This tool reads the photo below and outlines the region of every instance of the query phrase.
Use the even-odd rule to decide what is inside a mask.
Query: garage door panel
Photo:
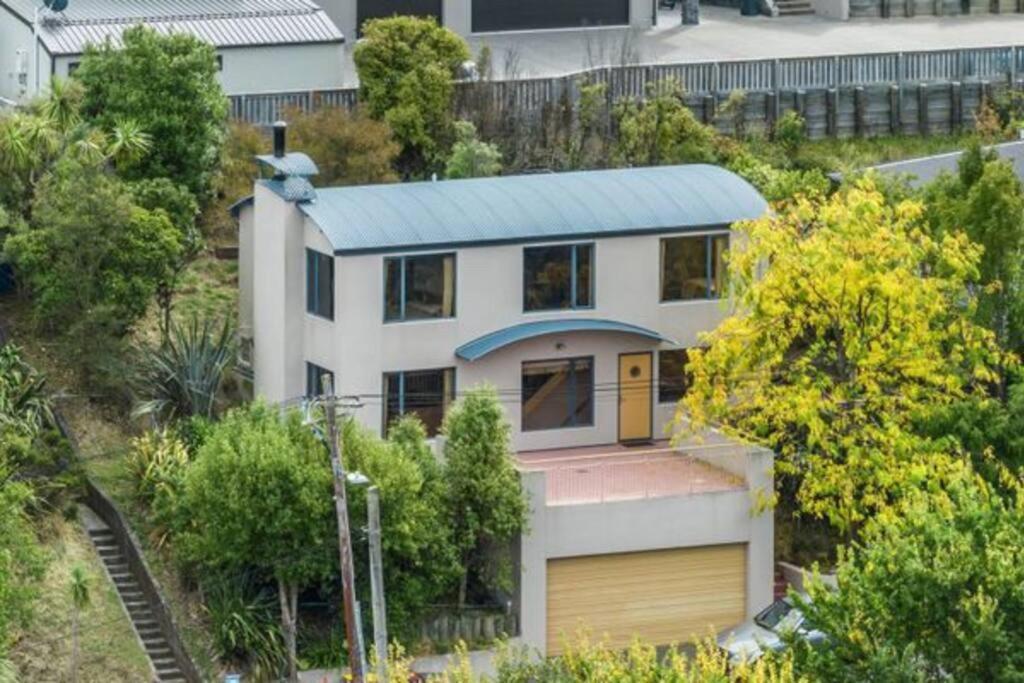
[[[629,11],[628,0],[472,0],[472,31],[477,32],[505,31],[596,26],[625,25],[629,23]]]
[[[360,33],[364,22],[369,19],[396,16],[394,15],[432,16],[440,21],[442,16],[442,0],[357,0],[357,20]]]
[[[582,627],[588,628],[595,637],[606,637],[613,648],[627,647],[634,636],[657,645],[686,641],[742,621],[746,614],[746,545],[730,545],[557,559],[548,561],[547,610],[547,645],[549,654],[559,653],[564,634],[571,636]]]

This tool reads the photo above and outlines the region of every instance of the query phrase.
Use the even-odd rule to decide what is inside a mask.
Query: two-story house
[[[275,127],[275,154],[259,157],[269,176],[256,182],[254,195],[235,205],[240,227],[241,336],[248,340],[256,395],[284,403],[320,392],[324,375],[331,375],[336,394],[359,399],[354,418],[383,435],[396,416],[415,412],[433,435],[440,428],[447,408],[467,389],[486,382],[495,387],[511,423],[513,443],[532,502],[530,534],[521,541],[519,602],[523,640],[549,653],[558,652],[561,636],[582,621],[624,645],[635,634],[663,644],[741,621],[771,600],[772,515],[751,515],[751,490],[771,488],[771,452],[713,437],[701,444],[669,447],[664,433],[686,388],[687,352],[728,313],[722,298],[732,223],[761,216],[766,202],[745,180],[707,164],[314,189],[308,180],[317,169],[304,153],[285,153],[284,126]]]

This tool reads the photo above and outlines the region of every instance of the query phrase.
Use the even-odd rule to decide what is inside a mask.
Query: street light
[[[379,491],[377,486],[371,485],[371,480],[365,475],[357,471],[346,474],[346,480],[351,484],[357,486],[369,485],[367,492],[367,511],[371,593],[374,645],[377,658],[376,666],[378,681],[387,681],[387,649],[386,610],[383,579]],[[361,619],[358,625],[359,631],[360,653],[364,652]]]

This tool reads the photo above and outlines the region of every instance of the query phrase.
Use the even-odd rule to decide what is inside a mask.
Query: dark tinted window
[[[334,312],[333,298],[334,278],[334,257],[307,248],[306,283],[307,312],[315,314],[333,320]]]
[[[455,387],[453,368],[445,369],[388,373],[384,375],[384,428],[385,433],[392,422],[401,415],[409,413],[417,414],[426,427],[429,435],[433,436],[439,431],[447,408],[454,399]]]
[[[543,361],[522,363],[522,427],[525,431],[593,425],[593,361],[589,357],[563,360]]]
[[[455,313],[455,254],[440,254],[423,256],[390,258],[385,260],[385,320],[391,321],[414,320],[453,317]]]
[[[332,381],[332,391],[336,392],[337,388],[333,386],[333,373],[322,367],[312,363],[306,362],[307,373],[306,384],[306,392],[307,396],[317,396],[325,393],[324,382],[324,377],[330,377]]]
[[[593,244],[577,245],[559,245],[528,248],[524,250],[524,310],[529,311],[593,307]]]
[[[719,298],[724,293],[724,279],[726,274],[724,260],[729,244],[728,234],[722,234],[666,238],[661,241],[661,300],[669,301]]]
[[[688,350],[684,349],[677,350],[663,350],[658,353],[659,376],[658,380],[659,392],[659,402],[666,403],[676,403],[685,395],[690,383],[690,379],[685,369],[688,359]]]

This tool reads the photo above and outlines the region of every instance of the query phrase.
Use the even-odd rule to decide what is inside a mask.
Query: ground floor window
[[[663,350],[658,352],[658,389],[659,403],[676,403],[684,397],[690,385],[691,379],[686,370],[686,366],[689,361],[688,349],[679,349],[677,350]]]
[[[561,360],[525,362],[522,367],[522,430],[529,431],[593,425],[594,405],[593,358],[574,358]]]
[[[336,391],[337,387],[333,386],[334,375],[331,371],[312,363],[306,362],[306,396],[317,396],[325,393],[324,383],[324,379],[328,377],[331,379],[332,391]]]
[[[384,429],[385,433],[392,422],[400,416],[410,413],[417,415],[424,424],[430,436],[434,436],[440,429],[447,408],[454,399],[455,389],[455,368],[384,373]]]

